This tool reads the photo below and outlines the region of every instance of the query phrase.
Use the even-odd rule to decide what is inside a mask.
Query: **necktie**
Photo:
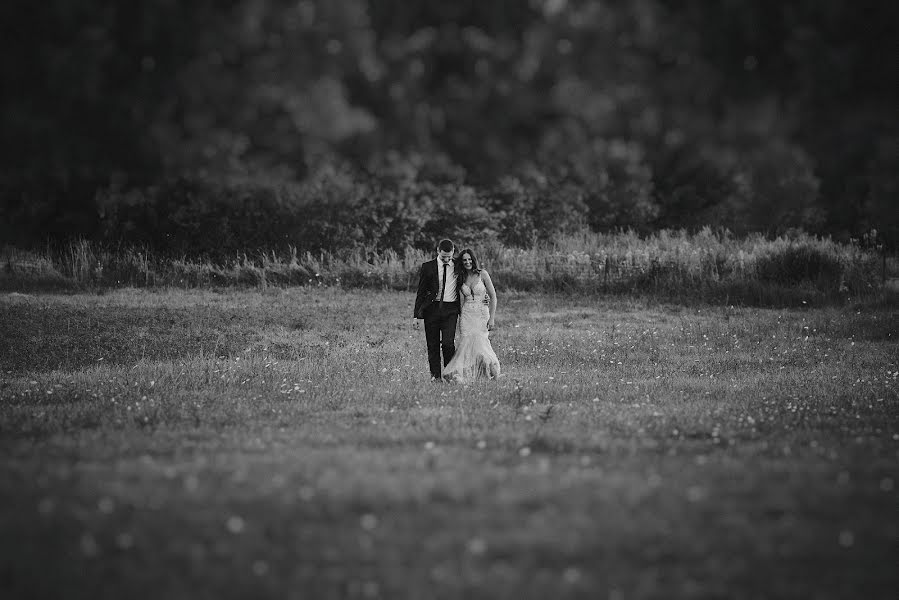
[[[440,296],[439,307],[441,310],[443,309],[445,290],[448,263],[444,262],[443,265],[443,272],[442,283],[440,291]]]

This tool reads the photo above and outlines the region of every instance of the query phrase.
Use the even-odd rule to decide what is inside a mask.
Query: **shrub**
[[[570,181],[551,179],[530,172],[530,180],[526,186],[517,177],[504,178],[490,192],[489,206],[499,215],[497,239],[509,247],[532,248],[539,242],[546,242],[559,235],[571,234],[586,229],[588,208],[584,201],[584,194],[578,186]]]
[[[159,253],[171,256],[186,254],[220,259],[247,249],[267,247],[285,247],[301,228],[301,215],[297,196],[302,193],[282,186],[254,183],[225,183],[199,179],[180,178],[147,188],[122,191],[108,188],[97,197],[102,221],[102,238],[108,242],[127,240],[130,244],[147,245]]]
[[[204,179],[181,178],[143,189],[122,190],[111,188],[99,194],[97,200],[102,222],[102,241],[108,244],[127,243],[151,248],[158,254],[170,257],[188,255],[221,261],[240,253],[273,250],[284,252],[291,246],[306,252],[324,250],[338,254],[363,250],[378,253],[390,250],[400,252],[408,246],[429,250],[438,238],[449,237],[461,244],[487,243],[498,239],[502,214],[489,211],[487,200],[470,187],[455,183],[407,182],[388,186],[374,180],[355,179],[343,173],[330,171],[319,174],[300,184],[282,184],[251,182],[217,182]]]
[[[759,280],[787,285],[796,285],[806,283],[812,283],[821,288],[830,291],[838,291],[844,270],[839,258],[823,249],[806,244],[791,244],[785,247],[776,249],[759,257],[756,262],[756,269]]]
[[[818,205],[819,181],[815,174],[812,159],[799,147],[776,139],[762,148],[757,148],[741,157],[739,178],[743,184],[745,197],[734,207],[733,224],[740,232],[759,231],[781,234],[795,228],[815,230],[822,224],[823,216]]]

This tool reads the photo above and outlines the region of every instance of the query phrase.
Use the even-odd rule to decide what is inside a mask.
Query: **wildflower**
[[[378,519],[375,515],[370,513],[365,513],[360,519],[360,526],[367,531],[371,531],[375,529],[378,525]]]
[[[242,532],[245,527],[245,522],[240,516],[234,515],[229,517],[226,523],[226,527],[229,532],[233,534],[238,534]]]
[[[468,552],[474,555],[481,555],[485,553],[487,549],[487,545],[486,541],[481,538],[477,537],[469,540],[467,544],[467,548]]]
[[[266,561],[260,560],[255,560],[252,566],[252,572],[257,576],[261,577],[268,573],[269,567]]]
[[[841,547],[847,548],[851,547],[855,541],[853,532],[848,530],[842,530],[839,535],[839,543]]]

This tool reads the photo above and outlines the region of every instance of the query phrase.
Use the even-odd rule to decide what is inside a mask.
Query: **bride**
[[[461,333],[453,358],[443,369],[444,380],[466,383],[478,379],[493,379],[500,375],[500,364],[489,340],[489,331],[495,328],[495,314],[497,303],[495,288],[487,271],[478,267],[477,259],[472,250],[466,249],[459,256],[459,262],[462,267],[459,294],[461,309],[459,325]],[[485,303],[485,293],[489,301]]]

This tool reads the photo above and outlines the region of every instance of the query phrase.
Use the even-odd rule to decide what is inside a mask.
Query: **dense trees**
[[[896,151],[899,129],[892,44],[899,11],[892,2],[853,3],[848,0],[749,1],[587,0],[404,1],[324,0],[144,0],[139,2],[48,0],[39,3],[11,0],[0,6],[2,87],[0,177],[3,219],[28,221],[45,233],[90,233],[97,189],[145,186],[175,176],[254,179],[271,182],[304,180],[328,165],[350,170],[407,202],[408,183],[472,185],[499,208],[524,207],[517,220],[578,219],[593,229],[715,225],[772,232],[792,227],[856,236],[874,225],[895,237]]]

